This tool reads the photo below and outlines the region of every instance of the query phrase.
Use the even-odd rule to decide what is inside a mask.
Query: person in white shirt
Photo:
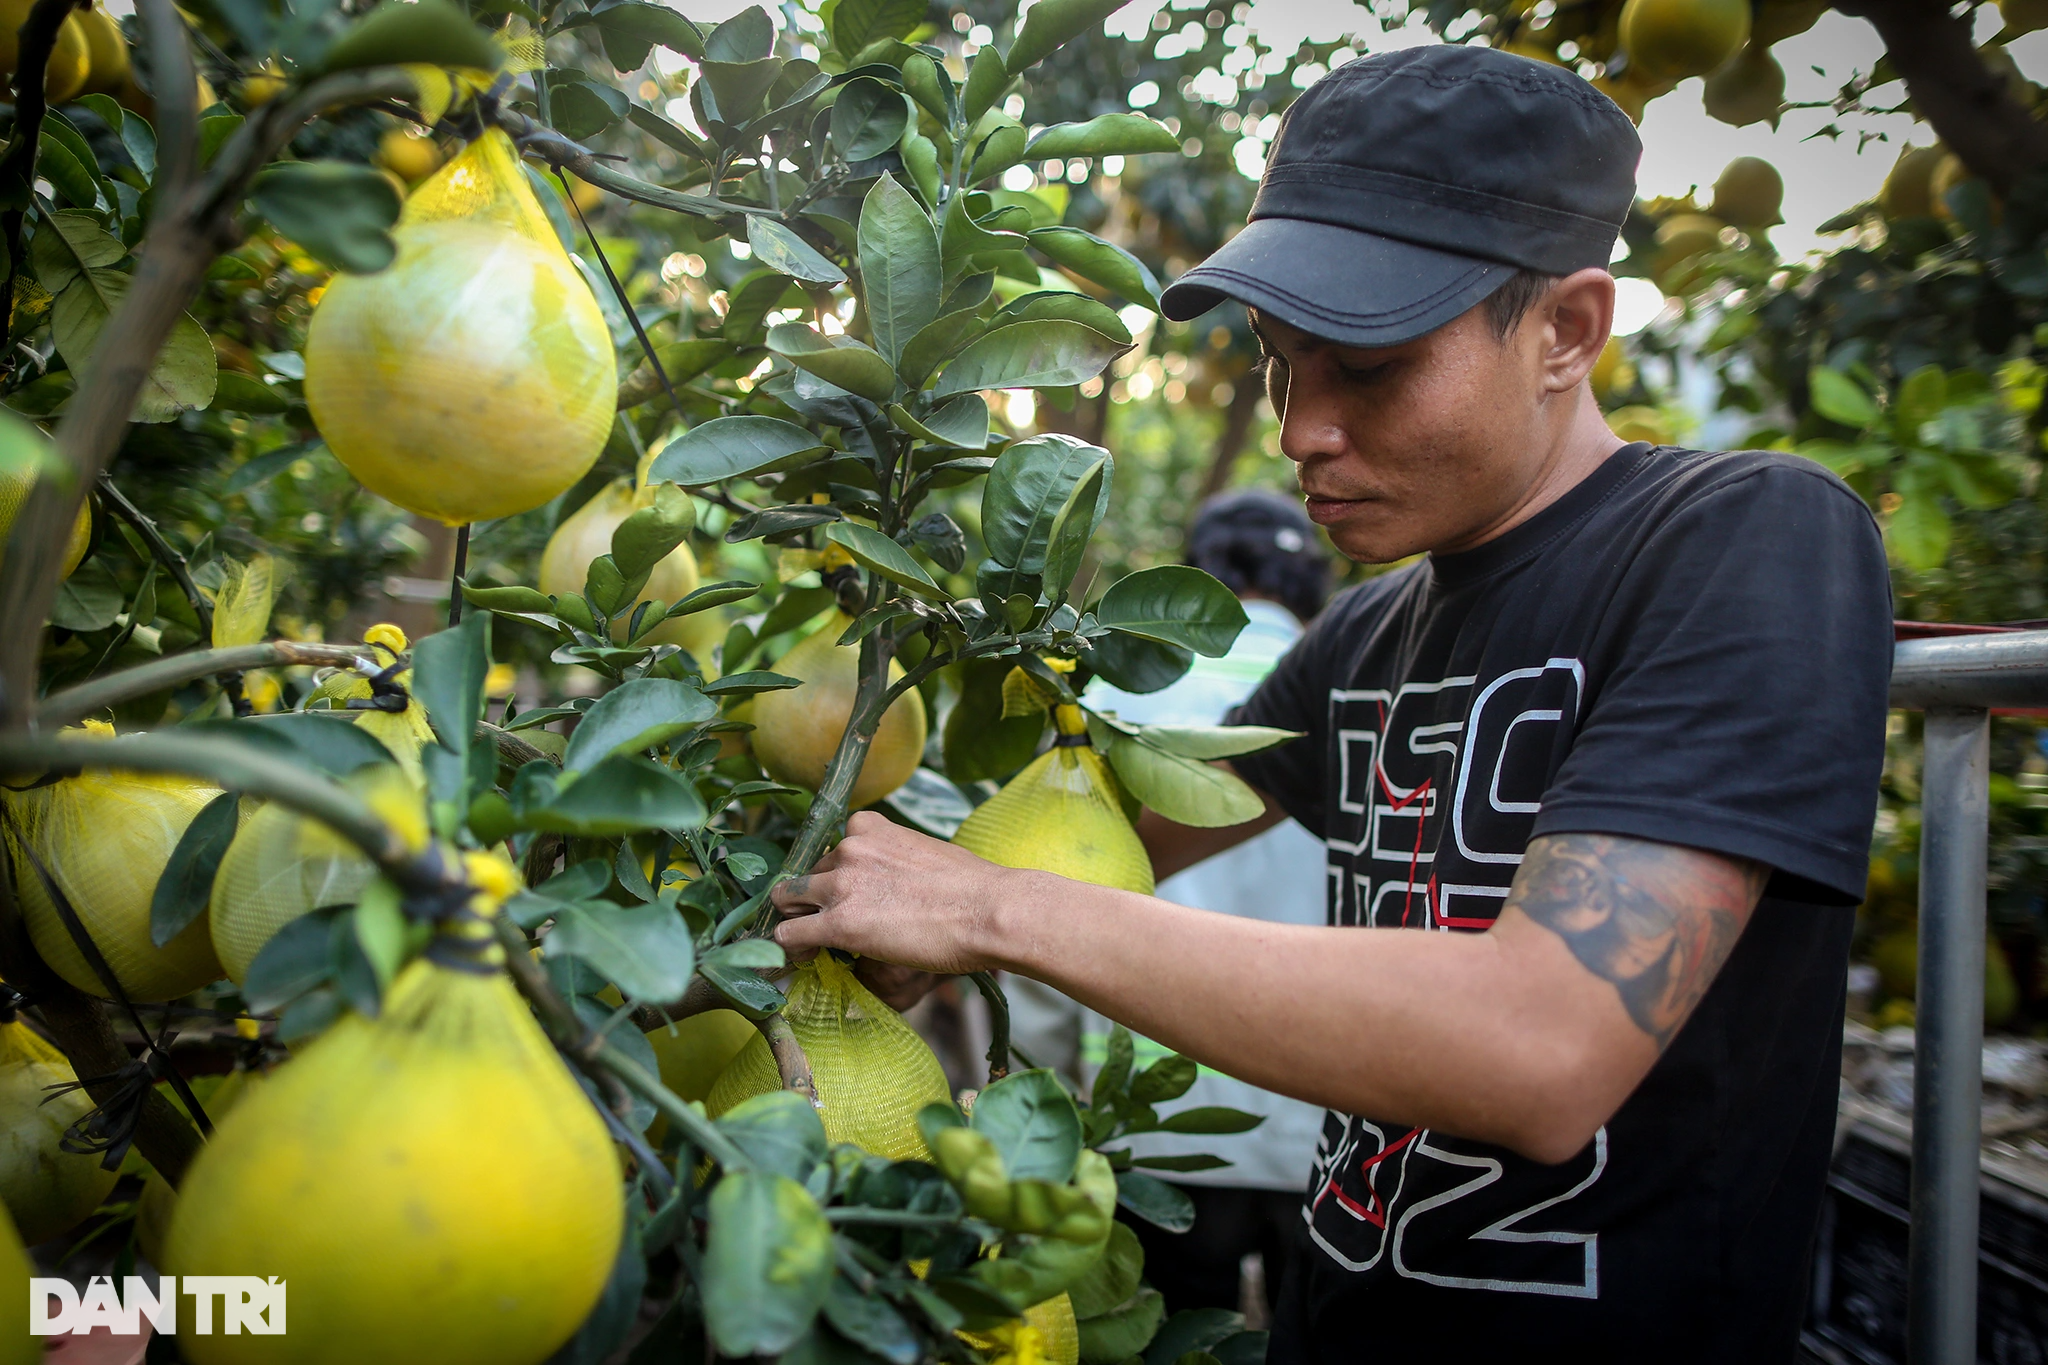
[[[1240,1265],[1249,1254],[1259,1256],[1266,1292],[1275,1292],[1301,1228],[1299,1205],[1324,1120],[1320,1107],[1279,1096],[1205,1067],[1181,1104],[1229,1107],[1264,1116],[1265,1122],[1248,1133],[1225,1136],[1150,1134],[1131,1139],[1133,1154],[1147,1156],[1215,1155],[1232,1163],[1216,1169],[1167,1175],[1196,1201],[1197,1219],[1190,1233],[1168,1234],[1140,1220],[1131,1220],[1146,1249],[1145,1277],[1165,1298],[1167,1309],[1240,1308]],[[1328,591],[1328,559],[1299,501],[1264,489],[1220,494],[1203,504],[1189,532],[1186,561],[1218,577],[1241,598],[1250,622],[1224,658],[1199,658],[1183,678],[1155,693],[1132,695],[1097,679],[1086,691],[1088,705],[1135,723],[1213,725],[1251,693],[1321,608]],[[1177,904],[1266,920],[1322,925],[1324,918],[1326,862],[1323,843],[1290,819],[1230,850],[1160,882],[1156,895]],[[1086,1087],[1104,1060],[1112,1023],[1048,986],[1014,974],[1005,978],[1016,1046],[1035,1063],[1055,1067]],[[1139,1068],[1166,1054],[1168,1050],[1140,1036],[1135,1043]]]

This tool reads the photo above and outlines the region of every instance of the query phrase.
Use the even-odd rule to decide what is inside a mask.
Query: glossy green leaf
[[[775,33],[774,24],[763,7],[757,4],[749,7],[714,27],[705,38],[703,56],[708,60],[735,63],[742,63],[767,58],[772,52]]]
[[[1885,539],[1901,563],[1914,570],[1924,572],[1939,568],[1946,558],[1953,529],[1950,517],[1931,492],[1916,490],[1909,492],[1902,490],[1903,500],[1898,508],[1890,514],[1885,530]]]
[[[420,639],[413,646],[412,694],[426,708],[427,716],[442,746],[458,754],[466,753],[482,710],[484,681],[490,666],[490,617],[486,614],[471,614],[459,625]]]
[[[534,829],[591,837],[614,837],[651,829],[678,832],[701,827],[709,814],[694,786],[668,769],[638,756],[617,755],[596,764],[545,806],[526,815],[525,824]]]
[[[1949,399],[1947,378],[1940,366],[1930,364],[1918,368],[1900,384],[1893,406],[1896,435],[1903,443],[1917,444],[1921,426],[1937,417]]]
[[[951,269],[957,274],[970,259],[980,254],[1017,250],[1028,244],[1028,239],[1018,232],[992,230],[976,220],[975,213],[989,214],[993,208],[986,193],[972,192],[954,196],[947,205],[941,229],[942,252]]]
[[[925,18],[927,6],[920,0],[839,0],[831,12],[829,25],[833,48],[846,57],[854,57],[870,44],[881,40],[907,38]]]
[[[1129,330],[1115,311],[1083,293],[1066,291],[1044,291],[1020,297],[1003,308],[992,325],[1004,325],[1004,320],[1013,319],[1019,321],[1061,319],[1081,323],[1119,343],[1129,345],[1132,339]]]
[[[755,214],[747,219],[748,241],[756,259],[766,266],[788,276],[813,283],[829,285],[843,283],[847,277],[843,270],[820,253],[794,231],[769,217]]]
[[[87,263],[99,253],[88,250],[82,256],[71,240],[74,235],[68,228],[59,232],[38,232],[30,250],[38,265],[38,277],[48,278],[40,266],[45,254],[65,257],[71,278],[57,293],[49,314],[54,343],[75,377],[89,372],[101,330],[126,296],[132,281],[128,274]],[[208,407],[216,390],[218,364],[210,339],[197,322],[185,313],[178,318],[156,356],[137,398],[132,420],[145,423],[168,422],[184,411]],[[100,235],[125,255],[117,240]]]
[[[727,479],[789,468],[808,460],[825,449],[817,437],[805,429],[782,419],[750,415],[717,418],[689,429],[666,446],[650,464],[648,479],[671,481],[687,487],[701,486]]]
[[[867,161],[895,149],[902,138],[909,119],[909,109],[903,93],[873,77],[859,76],[846,84],[832,105],[829,125],[832,144],[847,162]]]
[[[800,368],[842,389],[880,403],[889,401],[897,389],[897,376],[887,359],[852,337],[826,336],[801,323],[791,322],[771,327],[767,336],[768,348]]]
[[[1184,758],[1152,747],[1120,733],[1112,740],[1107,758],[1124,786],[1136,800],[1176,823],[1197,827],[1226,827],[1257,819],[1265,810],[1259,795],[1239,778],[1205,762]]]
[[[990,420],[987,402],[979,393],[969,393],[955,397],[927,413],[908,428],[925,439],[946,447],[975,450],[985,449],[989,438]]]
[[[907,191],[885,171],[864,199],[858,232],[864,306],[875,349],[894,367],[911,339],[938,316],[943,281],[939,245],[931,219]]]
[[[1858,428],[1866,427],[1877,419],[1878,410],[1874,401],[1860,386],[1839,371],[1825,366],[1815,366],[1809,372],[1809,395],[1813,408],[1825,418],[1843,425]]]
[[[1241,605],[1225,585],[1202,570],[1183,565],[1163,565],[1129,574],[1112,586],[1094,608],[1099,624],[1213,657],[1225,655],[1249,621]]]
[[[1250,1131],[1261,1125],[1264,1117],[1231,1108],[1215,1106],[1201,1106],[1177,1112],[1162,1119],[1158,1131],[1200,1135],[1231,1135]]]
[[[628,117],[633,107],[623,93],[605,82],[585,80],[558,80],[550,86],[550,108],[558,131],[565,136],[580,140],[594,137]]]
[[[834,1277],[824,1308],[824,1315],[838,1333],[890,1365],[916,1365],[923,1352],[922,1342],[908,1321],[887,1299],[877,1294],[863,1294],[842,1277]]]
[[[674,483],[663,482],[654,486],[652,500],[629,515],[613,530],[610,554],[622,574],[630,580],[648,572],[686,541],[695,524],[694,500]]]
[[[844,548],[862,567],[908,589],[916,595],[935,601],[950,601],[950,594],[938,586],[905,549],[894,540],[873,529],[855,522],[837,522],[828,529],[828,539]]]
[[[829,1141],[819,1114],[806,1099],[790,1091],[778,1090],[746,1098],[718,1119],[718,1125],[745,1153],[756,1170],[798,1181],[804,1181],[829,1154]]]
[[[232,370],[222,370],[217,372],[214,399],[208,406],[210,411],[265,415],[278,415],[290,409],[290,401],[283,393],[253,377]],[[301,458],[304,452],[296,452],[291,459]]]
[[[824,1304],[833,1274],[833,1235],[829,1222],[804,1187],[787,1176],[757,1171],[727,1172],[713,1189],[709,1201],[709,1229],[702,1262],[701,1299],[705,1323],[720,1353],[733,1358],[781,1354],[809,1330]]]
[[[159,877],[152,896],[150,923],[151,943],[161,948],[207,910],[215,874],[239,826],[239,795],[230,791],[214,798],[195,815],[181,835]]]
[[[681,998],[695,969],[695,949],[686,921],[672,908],[657,902],[622,908],[603,901],[587,900],[564,906],[556,915],[554,928],[542,939],[547,957],[572,956],[581,959],[628,997],[636,1000],[667,1001]]]
[[[990,557],[1001,564],[1033,575],[1043,570],[1052,525],[1073,489],[1102,463],[1103,484],[1094,509],[1091,531],[1107,511],[1113,465],[1106,451],[1068,435],[1052,433],[1013,443],[1001,453],[990,473],[982,497],[982,535]]]
[[[706,59],[699,64],[704,84],[709,87],[710,99],[707,104],[715,119],[729,125],[743,124],[761,111],[765,97],[782,71],[782,60],[773,56],[741,62],[730,62]]]
[[[935,370],[948,359],[987,329],[988,323],[973,310],[963,309],[939,317],[918,331],[905,346],[900,364],[900,374],[905,385],[913,392],[922,388]]]
[[[694,687],[673,679],[645,677],[627,681],[598,699],[583,716],[570,736],[561,763],[565,773],[581,773],[615,754],[636,754],[664,743],[717,716],[717,706]]]
[[[1270,727],[1246,725],[1188,726],[1145,725],[1138,727],[1140,736],[1155,747],[1185,757],[1204,761],[1227,758],[1258,752],[1301,738],[1301,733]]]
[[[1162,124],[1144,115],[1128,113],[1109,113],[1081,122],[1053,124],[1034,138],[1026,148],[1026,160],[1100,157],[1108,155],[1127,156],[1180,151],[1180,139]]]
[[[1164,1316],[1164,1298],[1157,1290],[1144,1286],[1129,1298],[1107,1311],[1078,1322],[1081,1358],[1090,1364],[1121,1361],[1139,1354],[1156,1333]]]
[[[1028,14],[1007,56],[1007,67],[1013,75],[1022,73],[1069,41],[1103,22],[1127,0],[1041,0]]]
[[[1123,248],[1075,227],[1060,226],[1036,229],[1029,234],[1030,245],[1070,271],[1157,312],[1159,305],[1159,284],[1148,268]]]
[[[1198,1065],[1184,1054],[1174,1053],[1158,1059],[1133,1076],[1128,1087],[1129,1097],[1138,1104],[1154,1105],[1180,1098],[1190,1090],[1200,1075]]]
[[[1124,1171],[1117,1174],[1119,1204],[1137,1216],[1168,1232],[1185,1232],[1193,1226],[1195,1215],[1194,1205],[1188,1195],[1173,1185],[1137,1171]]]
[[[1010,84],[1012,78],[1004,63],[1002,54],[991,45],[979,50],[969,65],[967,77],[960,96],[963,116],[970,125],[976,123],[988,109],[995,105]]]
[[[1041,579],[1049,595],[1056,601],[1065,597],[1079,568],[1096,523],[1093,513],[1099,502],[1108,467],[1106,456],[1094,465],[1073,488],[1057,514],[1050,528]]]
[[[993,389],[1054,387],[1081,383],[1101,373],[1106,366],[1129,348],[1080,323],[1060,320],[1017,322],[991,330],[974,342],[942,370],[933,392],[936,397]]]
[[[1076,1317],[1084,1321],[1116,1310],[1139,1291],[1144,1258],[1142,1244],[1129,1225],[1119,1222],[1113,1224],[1102,1257],[1088,1273],[1068,1291]]]
[[[1007,123],[995,129],[981,144],[967,175],[968,184],[979,184],[1016,164],[1022,159],[1029,136],[1024,128],[1014,123]]]
[[[970,1126],[988,1137],[1002,1156],[1005,1174],[1012,1180],[1045,1180],[1059,1185],[1071,1179],[1082,1145],[1080,1116],[1073,1100],[1051,1070],[1036,1069],[1013,1073],[985,1088],[975,1101]]]

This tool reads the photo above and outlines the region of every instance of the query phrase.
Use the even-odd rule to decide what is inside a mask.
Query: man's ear
[[[1611,333],[1615,304],[1614,278],[1604,269],[1587,268],[1563,278],[1548,293],[1541,304],[1546,337],[1541,362],[1545,389],[1558,393],[1568,392],[1586,381]]]

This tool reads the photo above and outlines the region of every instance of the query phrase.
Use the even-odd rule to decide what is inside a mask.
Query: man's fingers
[[[821,948],[828,945],[830,935],[827,917],[814,914],[801,914],[797,917],[783,920],[774,929],[775,940],[794,963],[808,961]]]
[[[835,874],[828,872],[814,872],[781,882],[771,890],[770,901],[782,915],[808,915],[824,907],[831,898],[835,882]]]

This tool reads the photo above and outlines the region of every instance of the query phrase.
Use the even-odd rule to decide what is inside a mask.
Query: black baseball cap
[[[1397,345],[1433,330],[1480,302],[1523,269],[1556,276],[1607,263],[1633,197],[1641,146],[1633,124],[1615,103],[1574,73],[1543,62],[1488,48],[1439,44],[1354,59],[1311,85],[1285,113],[1245,229],[1163,292],[1163,314],[1176,321],[1191,320],[1229,298],[1254,307],[1310,334],[1347,346]]]

